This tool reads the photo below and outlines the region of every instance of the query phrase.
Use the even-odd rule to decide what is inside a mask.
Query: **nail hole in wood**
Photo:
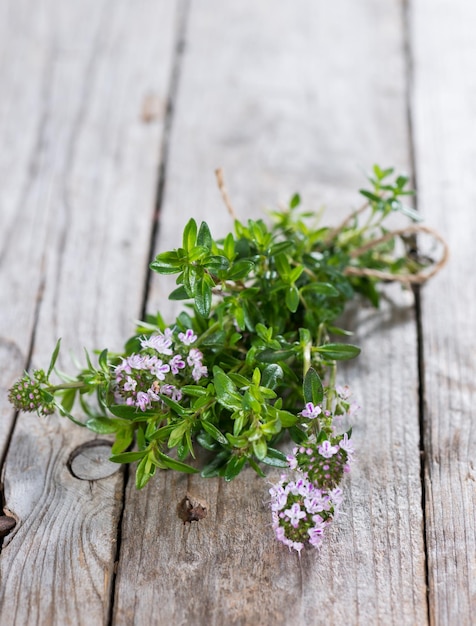
[[[208,505],[205,501],[188,494],[177,504],[177,512],[178,516],[185,524],[194,521],[199,521],[207,516],[208,512]]]
[[[103,440],[94,440],[81,445],[73,451],[69,459],[68,466],[70,471],[73,476],[81,480],[98,480],[109,477],[119,470],[120,464],[114,463],[109,460],[111,453],[111,444]]]

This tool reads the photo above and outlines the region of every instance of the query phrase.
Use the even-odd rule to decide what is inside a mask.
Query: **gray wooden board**
[[[476,236],[476,221],[474,209],[476,186],[473,174],[476,166],[476,114],[474,105],[476,96],[476,41],[474,35],[476,6],[463,0],[431,2],[414,0],[412,14],[414,78],[413,103],[420,208],[426,219],[443,232],[449,243],[451,253],[449,265],[424,291],[422,301],[426,398],[425,405],[425,436],[426,444],[425,469],[430,611],[434,625],[474,624],[476,609],[476,486],[475,453],[476,449],[474,364],[476,350],[475,311],[474,244]]]
[[[72,368],[69,350],[83,361],[82,347],[120,349],[140,312],[153,216],[161,139],[175,43],[176,2],[88,1],[73,3],[46,0],[42,3],[0,2],[0,56],[1,220],[1,260],[0,287],[7,300],[1,314],[2,378],[1,410],[5,425],[0,426],[0,447],[4,445],[13,416],[6,404],[6,389],[26,365],[29,343],[34,339],[33,366],[46,366],[57,338],[62,336],[65,353],[60,364],[62,369]],[[57,416],[44,420],[21,414],[16,425],[3,472],[4,494],[7,508],[18,521],[15,531],[6,538],[0,559],[2,624],[98,624],[107,622],[122,493],[122,473],[104,458],[108,446],[100,442],[79,448],[94,437]]]
[[[348,322],[360,328],[355,340],[365,350],[358,363],[346,369],[346,377],[364,408],[354,427],[360,460],[347,484],[345,513],[329,534],[321,553],[291,554],[273,539],[266,502],[268,485],[248,470],[230,484],[160,472],[142,493],[128,485],[114,612],[114,624],[386,624],[426,624],[427,617],[421,501],[418,416],[416,332],[410,299],[398,289],[389,294],[394,301],[380,312],[361,310]],[[368,168],[374,161],[409,168],[409,147],[406,123],[404,42],[401,2],[323,2],[277,3],[272,1],[227,3],[209,0],[192,4],[174,118],[157,252],[179,245],[181,228],[190,216],[207,220],[216,234],[225,234],[232,224],[216,189],[213,168],[223,165],[232,199],[240,218],[261,216],[261,208],[284,202],[299,188],[308,207],[330,206],[331,221],[359,202],[355,192],[364,180],[359,165]],[[209,503],[210,513],[206,519],[185,527],[177,515],[176,506],[188,491]],[[177,311],[164,300],[171,284],[161,278],[153,281],[148,310]]]

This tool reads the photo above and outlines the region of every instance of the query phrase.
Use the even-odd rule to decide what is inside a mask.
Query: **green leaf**
[[[299,194],[297,193],[295,193],[292,197],[289,203],[289,207],[292,209],[296,208],[301,202],[301,198]]]
[[[223,406],[231,410],[241,410],[242,402],[241,396],[236,391],[234,383],[225,373],[222,369],[217,366],[213,368],[215,392],[218,402]]]
[[[181,442],[183,437],[186,432],[190,427],[190,423],[186,421],[182,421],[182,422],[175,426],[175,427],[170,434],[167,446],[170,448],[174,448]]]
[[[204,278],[200,278],[196,283],[194,293],[195,301],[195,305],[198,312],[203,318],[208,318],[210,313],[212,300],[212,290],[210,286]]]
[[[201,420],[201,425],[206,432],[215,440],[221,444],[226,446],[228,445],[228,441],[218,428],[211,423],[205,420]]]
[[[156,453],[158,458],[164,465],[170,469],[177,471],[191,474],[198,473],[199,470],[189,465],[177,460],[172,458],[157,450]]]
[[[233,455],[227,464],[224,474],[225,481],[229,482],[238,475],[241,471],[247,460],[246,456],[239,456]]]
[[[287,290],[285,299],[287,308],[293,313],[295,313],[299,305],[299,291],[295,285],[291,285]]]
[[[53,370],[59,354],[61,341],[61,337],[57,342],[53,352],[52,355],[47,372],[47,377],[48,379],[50,375]]]
[[[98,363],[101,368],[105,373],[109,373],[109,366],[107,358],[108,356],[108,350],[104,349],[100,354],[98,358]]]
[[[275,256],[289,251],[294,247],[295,243],[289,240],[279,242],[273,245],[270,249],[269,254],[271,256]]]
[[[164,394],[159,394],[160,397],[163,403],[167,405],[171,409],[179,416],[183,418],[187,416],[187,411],[177,402],[173,400],[168,396]]]
[[[225,255],[230,261],[232,261],[235,255],[235,245],[234,238],[232,233],[228,233],[223,243],[223,247]]]
[[[150,434],[148,434],[148,441],[165,441],[169,436],[176,426],[176,424],[169,424],[160,428],[159,428]]]
[[[291,283],[295,283],[300,277],[302,273],[304,270],[304,266],[300,265],[295,267],[291,270],[289,277]]]
[[[78,390],[74,388],[70,388],[65,390],[62,395],[61,404],[65,411],[70,412],[73,407],[76,396]]]
[[[261,438],[252,441],[253,451],[258,460],[262,461],[267,455],[267,443],[263,436]]]
[[[358,191],[360,192],[359,193],[368,199],[374,202],[380,202],[381,200],[380,196],[376,195],[376,194],[366,190],[362,189]]]
[[[299,328],[299,339],[301,346],[305,346],[311,343],[312,339],[309,329],[305,328]]]
[[[269,363],[264,369],[262,373],[262,380],[261,384],[265,387],[274,390],[278,384],[280,380],[282,380],[284,376],[283,370],[279,364],[275,363]]]
[[[197,239],[197,225],[195,219],[191,218],[186,225],[183,232],[183,241],[182,246],[187,253],[188,253],[195,247]]]
[[[326,282],[313,282],[315,283],[310,283],[302,287],[301,290],[302,293],[307,292],[311,292],[316,294],[325,296],[330,297],[336,297],[340,295],[338,290],[331,284]]]
[[[282,452],[274,448],[268,447],[267,451],[267,455],[262,459],[262,462],[270,466],[286,468],[289,467],[286,457]]]
[[[218,255],[210,255],[203,263],[204,267],[205,267],[213,274],[217,274],[221,271],[226,271],[229,267],[229,263],[228,259],[224,256]]]
[[[226,463],[230,457],[230,452],[227,450],[221,450],[202,470],[200,475],[204,478],[208,478],[217,476],[220,474],[220,470]]]
[[[286,255],[282,253],[275,255],[274,259],[276,268],[279,275],[283,280],[283,281],[288,282],[288,279],[291,272],[291,267],[289,263],[288,259]]]
[[[327,329],[330,333],[342,336],[352,336],[354,333],[351,331],[346,330],[335,326],[329,326],[331,325],[327,326]]]
[[[185,385],[181,387],[182,392],[187,395],[195,397],[199,397],[206,396],[207,394],[207,390],[203,387],[197,386],[199,385]]]
[[[139,490],[143,488],[149,481],[152,476],[155,472],[155,467],[147,456],[145,456],[138,465],[136,470],[135,481],[136,488]]]
[[[176,289],[169,294],[168,299],[174,301],[189,299],[191,298],[191,296],[183,285],[181,285]]]
[[[199,260],[202,261],[209,255],[209,251],[206,247],[202,246],[194,246],[189,252],[187,261],[190,263],[194,263]]]
[[[106,417],[102,417],[101,416],[89,418],[86,422],[86,427],[92,431],[99,434],[108,434],[116,432],[120,426],[117,420],[111,419]]]
[[[283,428],[288,428],[292,426],[297,423],[297,418],[294,414],[282,409],[276,409],[276,414],[279,419]]]
[[[275,363],[278,361],[283,361],[287,359],[296,354],[296,348],[290,348],[288,349],[277,350],[267,349],[262,351],[257,354],[256,358],[259,362],[270,363]]]
[[[109,460],[116,463],[130,463],[144,458],[147,454],[147,450],[143,450],[141,451],[136,451],[126,452],[119,454],[112,455]]]
[[[141,420],[145,420],[150,417],[155,417],[159,415],[161,411],[155,410],[150,410],[142,411],[136,407],[132,406],[122,405],[112,405],[107,408],[115,416],[124,419],[134,420],[139,417]]]
[[[222,449],[214,438],[213,438],[206,432],[202,430],[195,436],[196,440],[200,446],[207,450],[215,452],[219,449]]]
[[[315,406],[321,404],[323,400],[324,394],[322,382],[318,374],[315,369],[309,368],[304,378],[303,385],[303,394],[305,403],[311,403]]]
[[[351,344],[346,344],[331,343],[315,348],[318,353],[327,358],[333,360],[346,360],[354,358],[359,355],[361,351],[359,347]]]
[[[299,445],[305,442],[308,438],[308,434],[304,432],[299,428],[296,426],[292,426],[294,427],[289,428],[289,433],[293,441]]]
[[[423,219],[421,215],[414,209],[400,203],[398,209],[401,213],[405,215],[411,219],[415,222],[421,222]]]
[[[266,475],[255,460],[251,457],[247,459],[249,464],[258,475],[260,477],[264,479]]]
[[[181,258],[179,258],[177,251],[171,251],[162,253],[156,256],[155,260],[150,264],[150,269],[160,274],[173,274],[177,273],[181,271],[183,262]]]
[[[234,281],[243,279],[249,276],[249,275],[254,269],[255,265],[252,261],[246,260],[241,260],[234,263],[231,267],[227,275],[227,279]]]
[[[197,245],[205,247],[210,250],[213,242],[210,230],[206,222],[202,222],[199,229],[197,237]]]
[[[134,436],[134,431],[132,427],[124,427],[117,431],[117,432],[115,441],[111,449],[111,454],[117,454],[122,452],[128,448],[133,442]]]

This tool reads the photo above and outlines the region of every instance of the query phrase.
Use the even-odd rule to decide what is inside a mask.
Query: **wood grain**
[[[160,472],[142,493],[128,485],[114,613],[114,624],[343,624],[425,624],[427,620],[419,456],[417,346],[411,299],[399,289],[388,294],[395,302],[379,311],[359,310],[348,322],[360,328],[355,340],[363,346],[363,357],[345,373],[364,409],[354,428],[360,461],[347,485],[345,514],[334,527],[321,553],[291,554],[272,538],[266,502],[268,485],[248,471],[229,484]],[[223,165],[232,201],[240,218],[262,216],[261,207],[284,202],[299,188],[308,207],[328,204],[333,222],[359,202],[354,190],[363,184],[359,164],[369,167],[374,160],[409,168],[409,144],[407,138],[402,18],[400,2],[302,2],[298,4],[267,2],[222,3],[210,0],[191,6],[183,65],[176,103],[157,251],[179,245],[181,228],[190,216],[208,221],[214,233],[224,235],[232,224],[215,186],[214,168]],[[184,526],[175,509],[187,492],[210,503],[207,518]],[[177,310],[163,302],[170,284],[161,279],[153,282],[149,310],[159,307],[171,315]]]
[[[476,478],[474,452],[476,448],[474,355],[476,351],[475,312],[474,245],[476,234],[474,207],[476,184],[472,173],[476,166],[476,114],[474,106],[476,95],[476,42],[474,37],[475,5],[459,2],[414,0],[412,11],[414,66],[413,102],[419,189],[419,206],[427,221],[438,227],[447,239],[451,252],[449,266],[423,291],[422,310],[425,380],[425,471],[430,613],[434,625],[473,624],[476,607]]]
[[[63,337],[64,355],[59,367],[72,370],[70,351],[82,360],[83,346],[119,348],[133,329],[133,319],[140,314],[151,229],[153,224],[155,193],[164,118],[157,115],[146,123],[142,115],[144,100],[151,95],[166,104],[173,55],[176,3],[145,0],[135,2],[87,1],[73,4],[47,0],[34,6],[27,2],[2,3],[4,37],[0,43],[2,107],[0,118],[1,153],[2,193],[2,227],[1,289],[7,294],[10,308],[2,311],[1,346],[8,366],[5,387],[14,369],[18,377],[26,365],[30,341],[33,346],[33,366],[46,365],[57,338]],[[5,505],[18,522],[14,532],[6,537],[1,556],[0,624],[96,624],[107,623],[122,495],[122,472],[101,469],[100,475],[91,475],[91,463],[72,476],[83,445],[94,437],[57,416],[42,421],[35,416],[19,415],[3,471]],[[11,418],[3,403],[1,411]]]

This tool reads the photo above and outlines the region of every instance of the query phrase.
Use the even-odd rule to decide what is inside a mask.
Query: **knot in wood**
[[[189,494],[188,494],[177,504],[177,512],[178,516],[185,524],[194,521],[199,521],[207,516],[208,512],[208,504],[203,500],[197,498]]]
[[[68,463],[71,474],[78,479],[91,481],[98,480],[109,477],[119,470],[120,465],[109,460],[111,453],[111,444],[103,440],[94,440],[81,445],[72,452]]]
[[[16,525],[16,520],[10,516],[0,515],[0,538],[4,537],[10,533]]]

